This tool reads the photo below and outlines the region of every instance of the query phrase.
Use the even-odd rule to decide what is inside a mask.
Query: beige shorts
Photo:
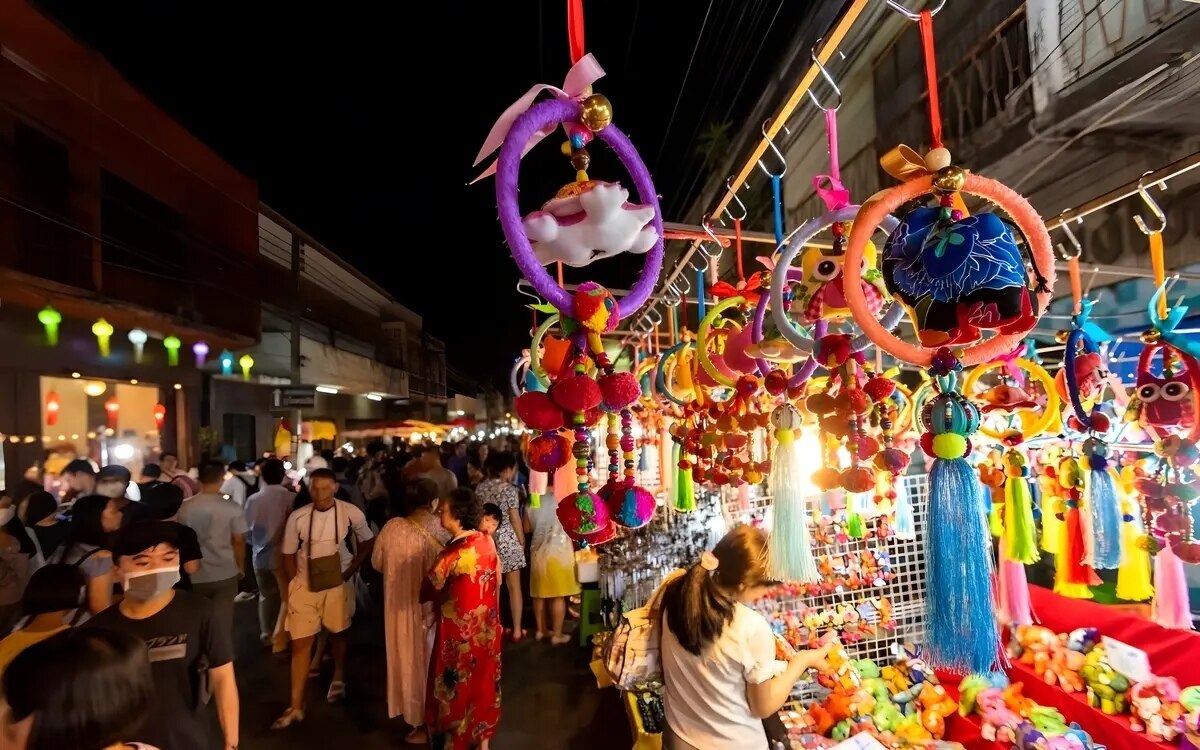
[[[317,635],[323,627],[330,632],[339,633],[348,629],[355,611],[355,596],[353,584],[346,582],[337,587],[318,592],[311,592],[300,576],[295,576],[288,586],[286,629],[291,638],[298,639]]]

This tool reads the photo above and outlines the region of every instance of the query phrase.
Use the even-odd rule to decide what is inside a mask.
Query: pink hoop
[[[925,176],[893,187],[878,199],[865,205],[853,224],[843,262],[843,283],[845,300],[857,323],[868,337],[881,349],[902,361],[928,367],[936,350],[908,343],[898,338],[880,324],[871,311],[860,286],[862,257],[866,243],[884,218],[906,202],[933,191],[932,176]],[[1044,313],[1051,299],[1056,274],[1051,240],[1043,222],[1031,205],[1019,194],[999,182],[968,173],[961,191],[987,199],[1007,212],[1028,239],[1030,251],[1037,266],[1046,273],[1046,292],[1036,294],[1037,318]],[[1026,332],[999,334],[965,348],[958,356],[964,365],[985,363],[1009,352],[1027,336]]]

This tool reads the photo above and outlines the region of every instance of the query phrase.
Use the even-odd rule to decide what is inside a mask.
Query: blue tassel
[[[1094,470],[1089,471],[1089,502],[1094,540],[1093,553],[1093,569],[1115,569],[1119,567],[1121,558],[1121,513],[1113,479],[1107,470]]]
[[[812,551],[810,533],[808,527],[808,510],[804,493],[802,459],[799,445],[793,441],[777,439],[769,482],[769,488],[774,498],[772,530],[769,538],[768,553],[769,569],[772,577],[782,581],[797,582],[815,582],[821,580]]]
[[[926,616],[928,631],[925,650],[930,664],[959,673],[989,673],[995,670],[999,651],[999,640],[991,592],[989,543],[980,486],[975,471],[965,458],[934,459],[930,472],[929,491]]]

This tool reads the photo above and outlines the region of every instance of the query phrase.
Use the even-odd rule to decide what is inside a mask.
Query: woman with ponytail
[[[737,750],[767,747],[767,737],[761,720],[775,714],[787,700],[794,685],[810,668],[827,669],[826,656],[830,647],[794,653],[788,661],[777,660],[776,639],[765,617],[744,604],[761,597],[769,586],[767,539],[763,530],[742,524],[728,533],[687,572],[667,585],[663,595],[661,651],[666,700],[665,750]]]

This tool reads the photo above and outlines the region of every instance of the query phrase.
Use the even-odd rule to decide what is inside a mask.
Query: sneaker
[[[256,600],[258,595],[252,592],[240,592],[235,596],[234,601],[238,603],[243,603],[249,601]]]

